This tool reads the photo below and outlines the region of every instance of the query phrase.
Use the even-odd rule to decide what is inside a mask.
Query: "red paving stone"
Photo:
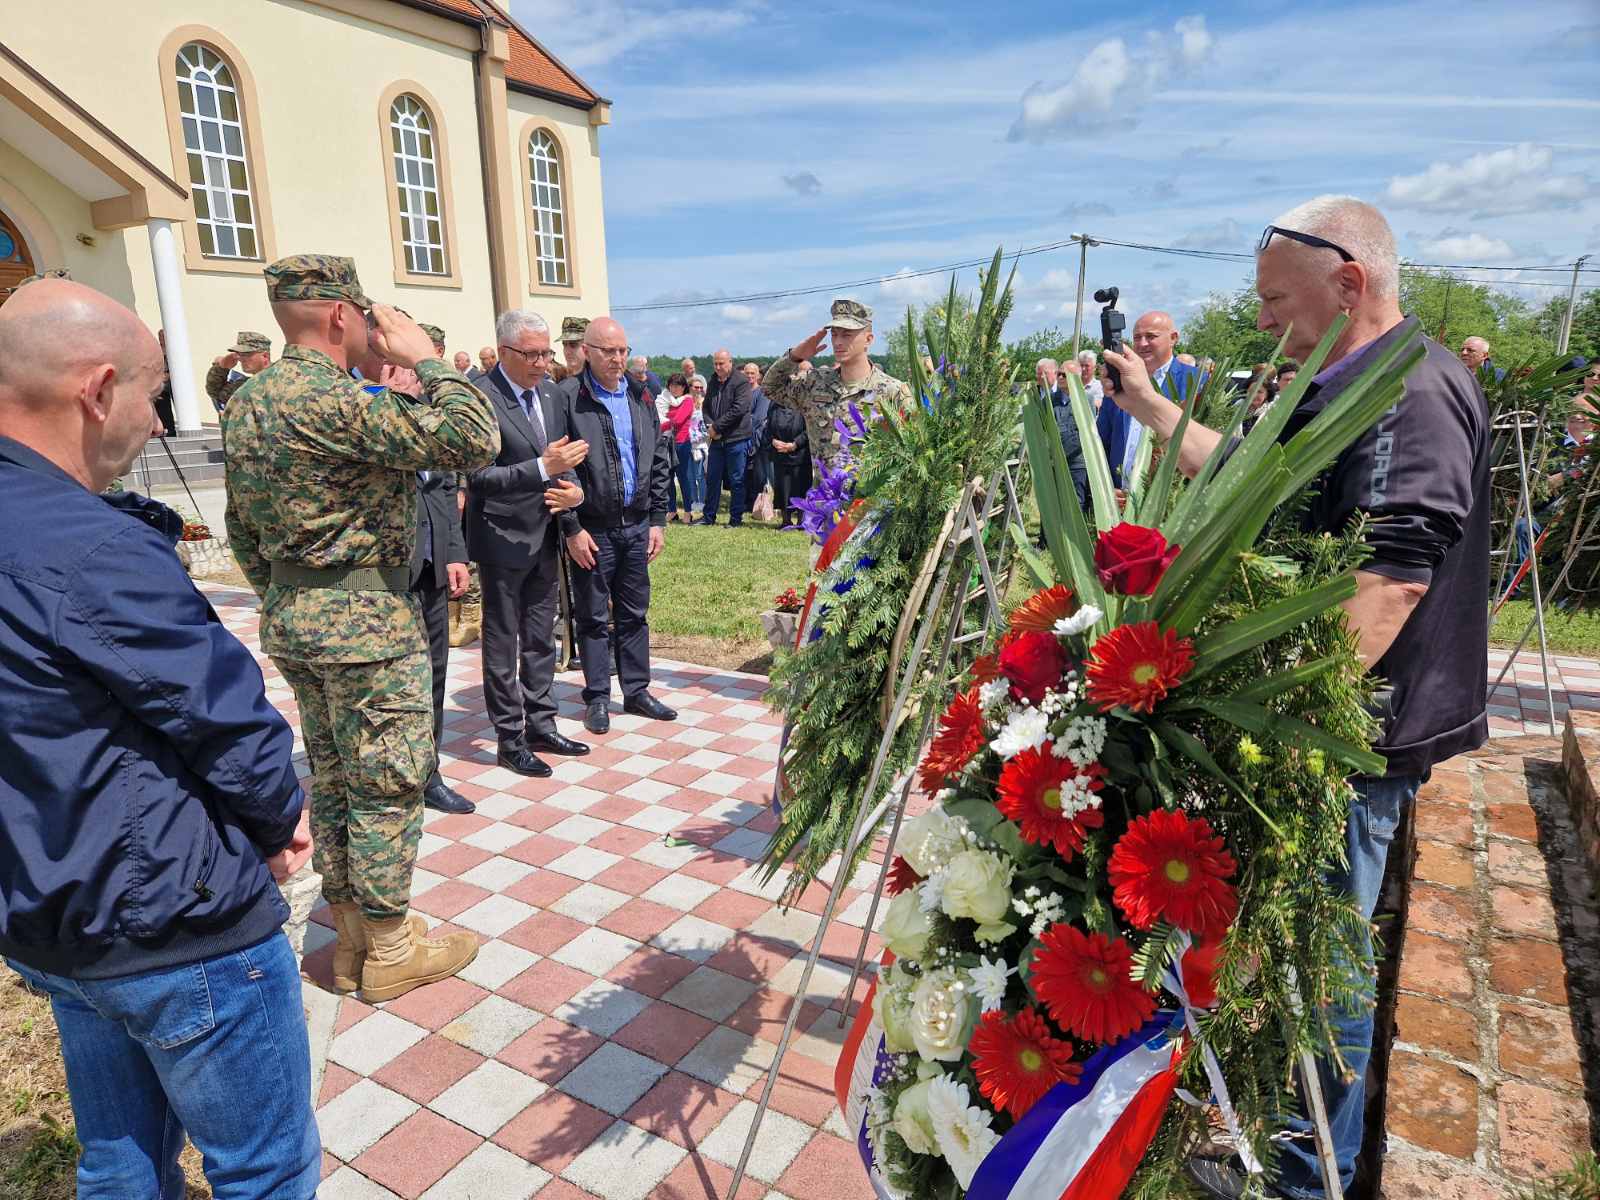
[[[696,1146],[738,1105],[739,1099],[731,1093],[677,1071],[668,1071],[625,1115],[630,1122],[689,1150]]]
[[[490,994],[484,989],[457,978],[449,978],[429,986],[419,988],[383,1006],[386,1012],[433,1031],[440,1030]]]
[[[497,1055],[499,1060],[552,1086],[602,1045],[606,1039],[582,1029],[571,1026],[552,1017],[540,1022],[519,1037]]]
[[[674,1065],[716,1027],[715,1022],[657,999],[613,1036],[614,1041],[669,1066]]]
[[[614,1117],[554,1090],[542,1094],[490,1138],[494,1143],[553,1174],[558,1174],[600,1134],[613,1123]]]
[[[358,1171],[407,1200],[415,1200],[483,1141],[479,1136],[426,1109],[420,1109],[351,1163]]]
[[[485,1061],[481,1055],[444,1037],[431,1035],[402,1053],[374,1074],[373,1079],[421,1104],[425,1105]]]
[[[593,976],[552,960],[547,959],[535,964],[500,988],[498,995],[538,1011],[548,1013],[559,1007],[595,980]]]

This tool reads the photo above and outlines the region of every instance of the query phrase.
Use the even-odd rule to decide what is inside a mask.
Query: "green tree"
[[[1246,366],[1271,359],[1277,344],[1277,338],[1256,328],[1260,302],[1252,286],[1247,285],[1232,293],[1212,293],[1181,330],[1180,349],[1199,358],[1208,358]]]
[[[877,316],[877,334],[879,343],[887,346],[887,363],[883,366],[887,373],[897,379],[906,380],[910,377],[905,310],[895,309]],[[911,306],[910,310],[919,339],[929,320],[935,320],[942,326],[946,320],[949,298],[948,293],[939,299],[920,306]],[[955,316],[958,324],[969,323],[975,311],[974,300],[967,293],[955,291]]]
[[[1593,360],[1600,355],[1600,288],[1581,292],[1577,295],[1568,352]],[[1560,326],[1567,308],[1567,295],[1559,295],[1548,300],[1531,318],[1534,329],[1553,351],[1558,343]]]

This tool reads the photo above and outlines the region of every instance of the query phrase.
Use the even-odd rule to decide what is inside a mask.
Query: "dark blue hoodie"
[[[142,496],[97,496],[34,451],[0,436],[0,953],[45,972],[81,978],[113,977],[196,961],[260,942],[289,916],[264,860],[289,844],[304,801],[291,764],[292,732],[266,699],[261,670],[192,584],[172,549],[182,524],[171,510]]]

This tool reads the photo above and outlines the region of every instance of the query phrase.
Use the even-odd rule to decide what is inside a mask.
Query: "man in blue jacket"
[[[177,1156],[186,1135],[200,1148],[217,1195],[300,1200],[316,1194],[321,1150],[310,1102],[310,1066],[297,963],[280,927],[289,912],[276,886],[310,857],[288,725],[266,700],[261,671],[192,585],[173,552],[182,521],[169,508],[135,495],[100,495],[128,467],[158,424],[152,404],[164,381],[159,344],[130,311],[80,283],[45,279],[19,291],[0,312],[0,771],[0,954],[26,981],[52,998],[82,1153],[76,1172],[82,1200],[125,1200],[185,1193]]]
[[[1185,407],[1203,381],[1197,368],[1176,360],[1175,351],[1179,335],[1170,315],[1159,310],[1143,314],[1135,323],[1132,344],[1133,351],[1144,364],[1148,377],[1161,395]],[[1097,428],[1106,453],[1114,485],[1119,489],[1134,491],[1139,481],[1130,478],[1138,457],[1145,430],[1129,413],[1115,404],[1102,404],[1097,419]]]

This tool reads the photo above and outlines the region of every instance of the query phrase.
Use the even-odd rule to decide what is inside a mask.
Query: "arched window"
[[[444,275],[448,272],[438,163],[435,151],[434,125],[428,109],[412,94],[403,94],[394,100],[390,109],[390,129],[399,212],[406,268],[409,272]]]
[[[261,245],[239,90],[232,67],[205,43],[191,42],[181,47],[176,56],[177,97],[200,249],[207,258],[260,259]]]
[[[554,138],[545,129],[536,129],[531,136],[528,145],[528,172],[532,221],[530,234],[534,241],[533,256],[536,260],[538,283],[542,286],[568,287],[572,284],[564,189],[565,182],[559,148]]]

